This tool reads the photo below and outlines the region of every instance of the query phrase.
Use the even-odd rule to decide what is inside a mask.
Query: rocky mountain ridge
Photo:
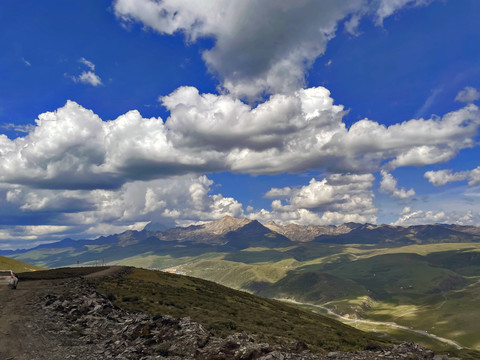
[[[300,225],[293,223],[286,225],[280,225],[272,221],[265,223],[266,227],[273,231],[285,236],[291,240],[297,242],[306,242],[311,241],[320,236],[325,235],[340,235],[345,234],[362,225],[355,223],[348,223],[336,226],[332,225]]]
[[[229,233],[234,232],[248,225],[259,223],[255,220],[244,218],[237,219],[229,216],[226,216],[218,220],[199,225],[193,225],[186,227],[179,227],[168,229],[162,232],[157,232],[154,236],[163,241],[171,241],[201,243],[207,243],[213,245],[224,245],[229,241],[224,238]]]
[[[189,245],[201,245],[240,249],[253,246],[274,247],[288,246],[298,243],[314,242],[340,244],[382,244],[394,246],[401,246],[411,244],[422,244],[446,242],[480,242],[480,227],[443,224],[402,226],[349,223],[338,225],[300,225],[292,223],[285,225],[278,224],[272,221],[262,224],[256,220],[245,218],[235,218],[226,216],[218,220],[199,225],[172,228],[160,231],[150,231],[148,229],[164,228],[158,223],[141,231],[127,231],[123,233],[100,237],[93,240],[73,240],[68,238],[58,242],[43,244],[31,249],[5,250],[0,251],[0,255],[15,255],[35,250],[69,248],[78,248],[88,245],[112,245],[124,248],[144,242],[144,246],[155,245],[155,241],[168,242]]]
[[[360,244],[390,247],[400,247],[414,244],[465,243],[480,242],[480,228],[439,224],[404,227],[398,226],[349,223],[335,226],[310,225],[306,226],[294,224],[283,225],[270,222],[264,225],[257,221],[245,218],[225,217],[218,220],[199,225],[193,225],[186,227],[178,227],[156,232],[146,230],[138,231],[129,230],[123,233],[100,237],[92,240],[81,240],[65,239],[61,241],[40,245],[31,249],[7,250],[0,251],[0,255],[9,257],[25,262],[45,267],[71,266],[76,264],[95,265],[104,263],[143,266],[154,268],[167,268],[180,263],[175,259],[209,256],[238,252],[248,248],[271,249],[298,247],[296,258],[301,259],[300,253],[309,251],[304,247],[315,248],[322,244]],[[144,263],[147,256],[152,256],[152,262]],[[164,260],[158,261],[161,256]]]

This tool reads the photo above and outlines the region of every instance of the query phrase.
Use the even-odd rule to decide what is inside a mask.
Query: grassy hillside
[[[153,316],[170,314],[176,317],[188,316],[202,324],[213,333],[220,336],[244,330],[254,335],[257,339],[271,343],[283,343],[295,340],[316,352],[323,353],[328,351],[360,349],[366,345],[379,344],[387,344],[387,338],[383,336],[379,338],[371,334],[363,332],[321,315],[311,312],[320,309],[313,307],[304,308],[299,306],[262,298],[228,288],[211,282],[189,277],[142,269],[127,269],[115,278],[88,280],[99,290],[115,301],[117,305],[130,310],[147,312]],[[74,267],[21,273],[22,280],[34,280],[57,279],[82,276],[105,269],[105,267]],[[430,338],[428,344],[433,349],[469,360],[480,359],[480,353],[472,350],[451,350]],[[393,331],[396,337],[404,341],[422,340],[421,336],[402,331]],[[366,324],[358,324],[352,320],[351,325],[369,331],[373,329]],[[377,325],[376,330],[381,333],[390,329]]]
[[[387,322],[392,321],[398,324],[425,331],[456,341],[465,346],[480,350],[480,313],[476,306],[480,293],[480,245],[471,243],[459,244],[438,244],[414,245],[392,248],[381,248],[369,245],[333,245],[305,244],[296,247],[272,249],[252,248],[200,261],[189,262],[177,268],[183,273],[215,281],[234,288],[246,290],[260,295],[275,298],[288,298],[303,302],[326,306],[337,313],[352,317],[358,317]],[[431,346],[430,339],[412,334],[412,339]],[[398,336],[398,330],[386,328],[389,333]]]
[[[142,269],[134,269],[129,275],[94,283],[98,290],[115,299],[117,305],[132,310],[141,310],[154,316],[158,314],[169,314],[176,317],[188,316],[200,323],[215,334],[221,336],[241,331],[247,331],[259,340],[274,343],[295,339],[304,343],[311,349],[318,352],[359,349],[372,342],[383,342],[372,335],[360,331],[329,318],[282,302],[262,298],[219,285],[215,283],[195,278]]]
[[[19,273],[18,276],[20,281],[45,280],[63,279],[75,277],[79,277],[87,275],[108,269],[108,267],[97,266],[99,267],[71,267],[51,269],[45,270],[41,270],[33,272],[27,272]]]
[[[38,266],[22,262],[18,260],[13,259],[6,257],[0,256],[0,269],[8,270],[12,270],[17,273],[22,272],[41,270],[45,269],[45,268]]]
[[[440,296],[442,292],[466,286],[466,280],[453,271],[430,265],[424,257],[416,254],[399,254],[380,255],[355,261],[324,266],[322,270],[343,279],[350,279],[368,289],[374,298],[400,303],[402,301],[397,297],[409,297],[411,302],[419,304],[425,302],[425,298],[418,298],[419,294],[425,295]]]
[[[351,280],[337,277],[326,273],[310,272],[298,272],[292,271],[287,276],[273,284],[263,283],[259,282],[251,284],[249,288],[255,293],[265,297],[292,298],[303,302],[323,304],[335,299],[344,298],[356,298],[367,293],[365,288]]]

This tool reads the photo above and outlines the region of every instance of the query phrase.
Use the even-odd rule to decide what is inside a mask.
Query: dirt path
[[[385,322],[368,320],[360,319],[353,319],[345,317],[334,312],[328,308],[324,306],[309,303],[299,302],[291,299],[287,299],[277,298],[277,300],[293,303],[299,305],[304,305],[309,306],[320,309],[327,312],[330,315],[349,325],[360,323],[374,325],[381,325],[399,329],[416,333],[436,340],[453,346],[458,349],[463,349],[464,347],[458,343],[453,340],[441,337],[423,330],[414,329],[406,326],[400,325],[394,322]]]
[[[83,278],[88,279],[97,279],[105,277],[112,276],[119,274],[126,270],[124,266],[111,266],[106,269],[101,271],[95,272],[88,275],[83,276]]]
[[[0,359],[7,360],[13,359],[19,360],[42,359],[41,354],[48,354],[50,349],[59,345],[56,338],[47,333],[43,333],[41,325],[43,321],[42,315],[36,311],[35,302],[55,289],[59,285],[51,281],[45,281],[28,281],[20,283],[17,290],[12,290],[7,287],[0,288],[0,298],[2,299],[0,309]]]
[[[52,331],[52,322],[41,308],[40,303],[44,303],[47,295],[57,295],[62,294],[69,290],[69,284],[72,280],[47,280],[25,281],[19,282],[17,290],[13,290],[5,286],[0,287],[0,360],[49,360],[86,359],[90,350],[83,344],[71,337],[59,336]],[[91,274],[89,278],[113,275],[121,271],[122,267],[112,267],[97,273]]]

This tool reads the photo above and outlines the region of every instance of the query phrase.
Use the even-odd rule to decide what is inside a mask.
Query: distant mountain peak
[[[146,225],[143,230],[151,232],[162,232],[168,229],[168,228],[165,224],[158,222],[151,221],[151,222]]]
[[[207,223],[203,225],[203,230],[211,233],[217,235],[222,235],[227,233],[231,231],[235,231],[244,226],[252,222],[252,220],[245,218],[235,218],[227,215],[222,218],[218,220]]]

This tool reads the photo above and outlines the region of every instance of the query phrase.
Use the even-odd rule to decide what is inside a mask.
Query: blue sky
[[[480,176],[478,139],[480,84],[480,3],[476,1],[381,0],[321,1],[173,1],[169,0],[63,1],[0,2],[0,174],[0,248],[20,248],[65,238],[88,238],[142,227],[151,220],[173,226],[213,220],[228,215],[282,223],[317,224],[338,224],[349,221],[405,225],[441,222],[480,226],[479,192]]]

